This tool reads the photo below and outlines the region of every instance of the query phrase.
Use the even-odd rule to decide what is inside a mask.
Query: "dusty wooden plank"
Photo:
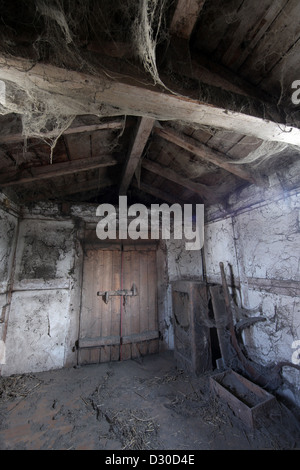
[[[159,164],[146,159],[144,159],[142,163],[143,168],[178,184],[201,196],[205,200],[211,200],[212,197],[214,197],[214,193],[210,189],[210,188],[206,186],[192,181],[187,178],[182,177],[172,170]]]
[[[263,78],[267,76],[270,72],[293,45],[300,35],[300,24],[299,20],[300,14],[300,5],[298,0],[289,0],[283,9],[281,14],[275,19],[267,32],[257,45],[253,52],[244,63],[240,70],[241,74],[255,84],[259,84]]]
[[[119,290],[121,287],[121,251],[114,250],[112,253],[112,290]],[[112,296],[111,299],[111,335],[115,336],[120,334],[120,304],[121,298]],[[112,353],[113,355],[113,350]]]
[[[80,327],[80,337],[84,337],[89,335],[89,330],[93,308],[89,306],[92,298],[93,288],[93,283],[91,282],[93,275],[93,269],[94,259],[92,253],[92,251],[88,251],[84,259],[83,272],[83,281],[81,301]]]
[[[132,183],[132,186],[153,196],[171,204],[176,203],[184,204],[183,203],[179,198],[177,198],[170,194],[165,192],[154,186],[146,184],[142,182],[138,185],[136,182]]]
[[[84,337],[79,339],[79,347],[82,348],[92,348],[105,346],[118,345],[120,344],[120,336],[118,335],[112,335],[114,336],[101,337],[103,336],[88,337]]]
[[[148,321],[149,326],[149,330],[154,331],[158,331],[157,307],[157,283],[156,260],[156,252],[148,252],[148,306],[149,310],[148,312],[149,316]]]
[[[143,252],[139,254],[140,270],[140,328],[141,332],[149,330],[149,306],[148,283],[148,252]]]
[[[213,93],[210,97],[210,102],[204,102],[191,95],[191,90],[181,89],[180,92],[174,88],[175,93],[163,92],[157,87],[151,87],[145,83],[143,86],[127,76],[127,83],[107,78],[100,78],[73,71],[65,70],[49,65],[37,64],[33,65],[30,61],[22,59],[9,59],[0,55],[0,79],[10,81],[25,89],[29,82],[33,89],[52,93],[60,102],[65,109],[69,109],[76,114],[99,114],[99,106],[106,106],[106,113],[112,116],[123,115],[143,116],[160,120],[178,120],[234,131],[241,134],[255,136],[265,140],[278,141],[300,146],[300,129],[285,125],[283,121],[277,122],[265,119],[266,109],[261,106],[257,109],[257,103],[250,103],[248,98],[246,108],[240,106],[240,100],[237,96],[237,101],[230,96],[220,98],[216,101]],[[233,105],[238,102],[238,108]]]
[[[183,137],[176,134],[172,131],[156,127],[155,128],[155,133],[181,147],[196,155],[202,159],[210,162],[217,166],[222,168],[231,173],[251,183],[255,183],[254,177],[239,167],[237,167],[230,163],[224,154],[208,147],[203,144],[196,142],[191,138],[187,136]]]
[[[126,336],[123,337],[123,344],[127,344],[137,342],[144,341],[148,341],[153,339],[157,339],[159,336],[159,335],[158,331],[147,331],[145,332],[133,334]]]
[[[113,252],[108,250],[102,252],[103,260],[103,269],[99,270],[98,274],[97,279],[101,278],[102,284],[102,289],[99,288],[99,290],[108,291],[112,291],[113,263]],[[101,324],[101,337],[111,336],[111,324],[112,306],[112,302],[108,301],[107,305],[101,298],[100,302],[102,307]]]
[[[120,187],[119,191],[120,195],[126,195],[127,191],[139,162],[155,122],[154,119],[144,118],[139,118],[134,135],[132,144],[125,163],[122,174]]]
[[[270,26],[288,2],[288,0],[282,0],[274,1],[272,0],[269,4],[267,10],[264,3],[259,2],[255,9],[251,3],[247,4],[247,10],[242,9],[243,14],[238,28],[233,36],[233,40],[230,46],[226,51],[222,58],[222,62],[233,70],[237,71],[247,58],[259,42]],[[250,17],[253,21],[250,23]]]
[[[123,281],[121,285],[121,289],[128,288],[126,289],[131,289],[132,285],[131,264],[132,259],[132,255],[130,251],[124,251],[123,254],[123,264],[122,262],[123,268],[122,267],[123,275]],[[124,299],[123,297],[122,320],[122,330],[121,337],[131,334],[131,318],[130,311],[127,307],[127,299],[124,304]],[[123,354],[123,347],[122,352]]]
[[[126,309],[131,317],[131,334],[138,334],[140,331],[140,305],[143,301],[140,296],[140,264],[139,260],[140,256],[140,252],[131,251],[131,280],[127,287],[130,290],[134,282],[137,290],[137,295],[130,297],[126,297]],[[124,287],[126,288],[126,284]],[[124,344],[124,337],[123,342]]]
[[[118,162],[110,157],[106,157],[101,157],[87,158],[82,160],[70,161],[37,167],[32,167],[27,170],[20,171],[18,170],[8,170],[0,175],[0,187],[7,187],[19,184],[31,183],[42,179],[46,179],[90,170],[110,166],[116,165]]]
[[[115,121],[107,122],[96,124],[90,125],[86,125],[70,127],[63,132],[62,135],[69,135],[87,133],[89,134],[96,131],[103,130],[109,130],[122,129],[123,125],[123,121],[117,120]],[[0,132],[0,144],[8,144],[20,142],[24,141],[25,136],[21,133],[10,134],[2,135]],[[50,132],[49,135],[45,134],[44,135],[45,138],[53,136]]]
[[[102,346],[99,351],[100,353],[100,362],[103,363],[110,362],[111,356],[111,346]]]
[[[171,35],[175,35],[181,37],[185,39],[189,39],[191,34],[198,19],[200,13],[204,5],[205,0],[178,0],[177,4],[171,23],[170,27],[170,31]]]
[[[225,35],[230,24],[236,20],[236,14],[244,0],[225,0],[215,0],[212,2],[208,1],[205,8],[202,13],[196,33],[196,45],[199,50],[203,50],[208,55],[212,55],[217,50],[220,43]],[[208,27],[210,32],[209,39],[207,36]]]
[[[98,364],[100,361],[100,352],[99,348],[95,348],[90,350],[89,363],[92,364]]]

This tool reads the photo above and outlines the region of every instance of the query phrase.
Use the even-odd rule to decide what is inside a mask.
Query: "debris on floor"
[[[276,401],[267,416],[260,420],[254,428],[249,429],[233,411],[213,393],[210,387],[210,378],[213,372],[196,377],[178,369],[172,352],[147,356],[142,359],[94,365],[0,378],[0,450],[49,450],[77,450],[84,449],[129,451],[134,450],[168,450],[271,449],[300,449],[300,425],[294,414],[284,405]]]

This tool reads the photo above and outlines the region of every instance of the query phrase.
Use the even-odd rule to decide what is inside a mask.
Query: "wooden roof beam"
[[[118,161],[109,157],[102,156],[100,157],[96,157],[58,163],[36,167],[31,167],[25,170],[21,170],[10,169],[5,172],[0,174],[0,188],[17,185],[35,182],[44,179],[48,179],[69,174],[91,170],[118,164]]]
[[[186,136],[182,137],[171,131],[163,128],[155,127],[154,130],[155,133],[166,140],[190,152],[204,160],[224,169],[229,172],[251,183],[255,183],[253,176],[238,166],[231,163],[225,155],[218,151],[214,150],[207,146],[191,138]]]
[[[170,204],[176,204],[174,203],[182,204],[184,203],[170,194],[155,187],[142,182],[138,183],[134,181],[133,180],[132,185],[133,187],[162,200]]]
[[[253,136],[263,140],[282,142],[300,147],[300,129],[294,126],[286,125],[284,121],[266,120],[266,114],[269,108],[260,103],[260,107],[248,97],[245,102],[231,93],[215,97],[214,93],[208,94],[210,102],[204,99],[199,101],[199,90],[173,89],[173,93],[146,83],[137,82],[135,78],[111,79],[107,76],[103,77],[97,77],[74,71],[61,69],[51,65],[38,63],[34,65],[29,61],[21,58],[16,59],[6,58],[0,55],[0,79],[12,82],[21,88],[26,89],[29,83],[33,90],[49,93],[60,102],[65,109],[72,110],[72,114],[93,114],[98,115],[100,110],[104,107],[107,115],[116,116],[127,115],[148,117],[163,121],[176,120],[232,131],[240,134]]]
[[[147,159],[142,160],[142,167],[149,171],[169,180],[195,193],[201,197],[204,202],[215,200],[215,191],[213,191],[208,187],[202,184],[196,183],[190,180],[179,175],[175,172],[166,167],[165,167],[158,163]]]
[[[170,29],[170,33],[175,36],[183,38],[187,40],[189,39],[203,7],[206,0],[178,0],[176,8],[171,22]]]
[[[126,195],[127,191],[132,179],[146,145],[151,132],[155,121],[154,119],[142,117],[138,119],[138,121],[133,139],[130,150],[123,168],[119,193],[121,195]]]
[[[70,135],[82,133],[89,133],[101,130],[108,130],[123,129],[123,121],[116,120],[113,121],[102,123],[91,125],[85,125],[73,127],[70,127],[63,132],[62,135]],[[24,135],[21,133],[12,134],[0,135],[0,144],[8,144],[22,142],[24,139]],[[54,136],[49,132],[49,138]],[[47,134],[44,134],[43,138],[47,138]]]

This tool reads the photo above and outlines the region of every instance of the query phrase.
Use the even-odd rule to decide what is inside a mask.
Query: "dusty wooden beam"
[[[196,155],[202,159],[222,168],[231,173],[251,183],[255,183],[255,179],[249,173],[237,166],[229,162],[227,157],[222,153],[212,149],[205,145],[187,136],[183,137],[178,135],[172,131],[163,128],[155,127],[154,132],[161,137]]]
[[[42,188],[41,186],[32,188],[31,185],[28,189],[27,186],[23,188],[23,190],[20,195],[22,202],[26,203],[46,200],[51,199],[62,199],[66,196],[90,191],[98,189],[99,190],[104,189],[113,185],[112,180],[106,179],[99,182],[99,178],[83,182],[67,184],[63,186],[54,184],[51,188],[50,194],[47,187]]]
[[[199,195],[204,201],[208,201],[212,202],[215,198],[215,190],[213,193],[210,188],[206,186],[192,181],[179,175],[175,172],[166,167],[162,166],[161,164],[145,159],[142,162],[142,167],[149,171],[169,180]]]
[[[177,203],[182,204],[184,203],[178,199],[180,198],[176,198],[172,195],[163,191],[158,188],[152,186],[142,182],[141,181],[139,185],[137,182],[133,181],[132,186],[141,191],[149,194],[153,196],[171,204]]]
[[[89,133],[101,130],[110,130],[121,129],[123,126],[123,121],[116,121],[108,122],[91,125],[85,125],[81,126],[71,127],[65,130],[61,135],[70,135],[82,133]],[[22,133],[18,133],[14,134],[0,135],[0,144],[8,144],[20,142],[24,141],[24,135]],[[53,136],[49,132],[49,137]],[[47,133],[43,137],[47,138]]]
[[[205,2],[205,0],[178,0],[176,8],[171,22],[170,29],[171,34],[185,39],[189,39]]]
[[[113,186],[114,183],[109,179],[107,178],[100,180],[98,179],[100,178],[93,178],[95,179],[88,180],[84,182],[83,181],[78,183],[73,183],[65,185],[64,187],[60,186],[57,188],[58,190],[59,195],[69,195],[88,191],[96,189],[103,189],[108,187]]]
[[[12,82],[21,89],[39,91],[51,94],[51,99],[56,99],[64,111],[70,115],[91,114],[97,115],[101,112],[108,116],[116,116],[127,115],[148,117],[163,121],[172,120],[179,120],[189,123],[198,124],[231,131],[245,135],[250,135],[266,141],[277,141],[300,146],[300,128],[288,126],[281,122],[276,122],[266,119],[266,107],[262,106],[259,108],[247,98],[248,106],[243,106],[238,97],[227,94],[215,100],[214,95],[210,95],[210,101],[198,101],[199,89],[194,94],[189,90],[182,89],[171,92],[145,83],[137,82],[134,77],[118,78],[111,79],[107,76],[98,77],[39,63],[34,65],[30,61],[23,59],[10,59],[0,56],[0,80],[6,81],[7,87]],[[20,103],[13,103],[11,107],[20,106]],[[236,97],[238,106],[234,105]],[[21,107],[18,112],[22,113]]]
[[[139,118],[129,153],[128,154],[123,170],[120,187],[119,194],[122,195],[126,195],[129,186],[131,182],[133,176],[141,157],[153,127],[155,120],[150,118]]]
[[[30,183],[44,179],[48,179],[69,174],[81,172],[104,167],[116,165],[118,161],[110,157],[100,156],[102,157],[97,157],[59,163],[55,163],[51,165],[46,165],[38,167],[32,167],[26,170],[8,170],[5,172],[0,174],[0,187],[4,188],[5,187],[22,184]]]

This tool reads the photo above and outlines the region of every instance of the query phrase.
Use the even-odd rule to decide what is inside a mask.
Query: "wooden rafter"
[[[215,103],[213,94],[210,102],[204,102],[191,95],[191,90],[182,90],[178,93],[173,93],[145,84],[137,84],[135,79],[127,77],[126,82],[105,78],[100,78],[73,71],[63,70],[54,66],[42,64],[32,65],[29,61],[22,59],[8,59],[0,56],[0,80],[8,80],[25,89],[28,84],[41,91],[50,92],[59,99],[62,105],[76,114],[99,114],[99,109],[106,105],[106,112],[112,116],[121,115],[143,116],[160,120],[177,120],[224,129],[245,135],[253,136],[263,140],[283,142],[300,147],[300,128],[288,126],[283,123],[271,121],[265,118],[266,109],[262,106],[257,110],[257,103],[253,103],[247,97],[248,109],[252,111],[247,113],[241,104],[240,97],[236,97],[239,104],[237,110],[233,105],[235,98],[232,94],[220,97]]]
[[[158,163],[151,161],[145,158],[142,163],[142,167],[149,171],[169,180],[181,186],[182,186],[198,195],[205,201],[214,199],[215,195],[210,188],[206,186],[192,181],[179,175],[175,172],[166,167],[165,167]]]
[[[229,172],[251,183],[255,183],[255,179],[249,173],[242,169],[240,167],[229,162],[227,157],[222,153],[212,149],[206,145],[202,144],[187,136],[183,137],[178,135],[172,131],[163,128],[155,127],[154,132],[161,137],[169,141],[190,152],[204,160],[224,169]]]
[[[10,169],[5,172],[0,174],[0,188],[22,184],[30,183],[44,179],[48,179],[69,174],[86,171],[99,168],[116,165],[118,162],[110,157],[101,156],[101,157],[88,158],[60,163],[56,163],[51,165],[46,165],[38,167],[32,167],[26,170],[19,171],[14,169]]]
[[[153,127],[154,123],[154,119],[144,118],[139,118],[135,131],[132,144],[125,163],[121,179],[120,189],[119,191],[120,195],[125,195],[127,191],[139,162]]]
[[[181,204],[184,203],[177,198],[176,198],[172,195],[160,189],[148,184],[142,182],[139,184],[133,180],[132,185],[132,186],[144,192],[171,204],[177,203]]]
[[[123,126],[123,122],[119,120],[108,122],[91,125],[85,125],[73,127],[70,127],[63,132],[62,135],[70,135],[82,133],[89,133],[101,130],[110,130],[121,129]],[[2,135],[0,135],[0,144],[8,144],[20,142],[24,140],[24,136],[21,133]],[[47,133],[43,137],[47,138]],[[49,134],[49,137],[52,137],[52,134]]]
[[[174,35],[185,39],[189,39],[201,11],[206,0],[178,0],[176,8],[171,22],[170,31],[171,35]]]

